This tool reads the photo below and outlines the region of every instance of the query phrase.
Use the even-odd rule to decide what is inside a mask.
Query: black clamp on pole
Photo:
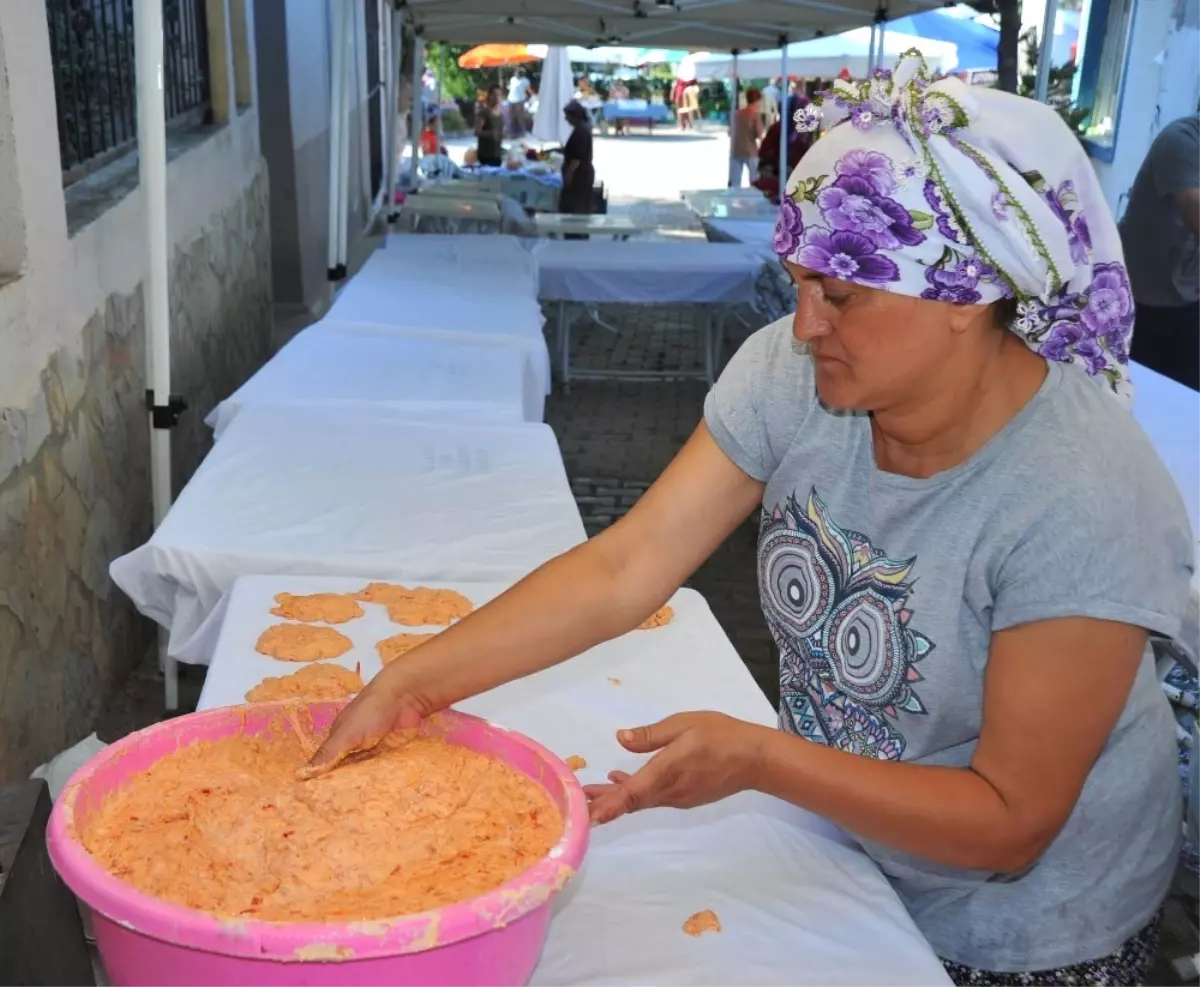
[[[153,389],[147,389],[145,393],[145,403],[147,410],[152,416],[152,427],[156,429],[169,430],[176,426],[182,413],[188,409],[188,402],[181,395],[170,395],[166,405],[155,405]]]

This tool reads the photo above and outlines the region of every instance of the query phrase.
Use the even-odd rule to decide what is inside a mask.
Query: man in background
[[[477,160],[480,165],[498,167],[502,165],[502,145],[504,133],[504,121],[500,105],[501,99],[501,90],[499,86],[493,86],[488,91],[485,103],[476,110],[475,133],[477,137]]]
[[[743,171],[748,172],[750,185],[757,181],[758,157],[759,144],[765,132],[760,106],[761,92],[756,88],[749,88],[745,95],[746,105],[737,110],[734,119],[730,168],[729,188],[741,188]]]
[[[508,105],[508,116],[513,137],[522,137],[526,131],[525,110],[525,105],[530,85],[523,68],[517,68],[509,82],[507,99]]]
[[[778,119],[780,112],[780,104],[782,96],[781,85],[783,81],[779,78],[775,78],[766,86],[762,89],[761,110],[765,127],[769,129]]]
[[[1200,112],[1171,122],[1156,137],[1136,177],[1120,227],[1125,257],[1137,309],[1131,356],[1136,361],[1195,390],[1200,390],[1200,219]]]

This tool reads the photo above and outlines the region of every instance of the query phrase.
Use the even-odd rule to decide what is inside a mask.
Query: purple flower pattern
[[[913,219],[906,209],[896,200],[877,194],[871,181],[857,175],[843,175],[830,187],[818,193],[817,202],[823,217],[833,229],[849,231],[867,237],[878,249],[895,250],[923,242],[926,236],[913,226]],[[889,161],[888,180],[893,181]]]
[[[806,229],[803,242],[796,256],[797,263],[828,277],[878,287],[887,282],[900,280],[899,270],[892,260],[877,253],[875,244],[865,236],[850,231],[831,231],[816,226]]]
[[[933,266],[926,268],[925,279],[930,286],[922,291],[920,297],[924,299],[942,301],[958,304],[978,304],[982,299],[978,286],[987,269],[977,261],[969,258],[958,262],[954,267],[949,269]]]
[[[958,244],[969,245],[969,239],[954,216],[944,195],[934,179],[929,177],[924,184],[924,197],[931,208],[938,231],[946,239]]]
[[[839,179],[850,178],[862,179],[868,184],[875,195],[888,196],[896,187],[893,165],[889,157],[879,152],[863,149],[853,149],[841,157],[835,165],[835,172]]]
[[[781,206],[773,237],[773,248],[776,254],[785,258],[790,257],[799,247],[804,230],[804,223],[800,208],[790,195],[783,195],[781,202]]]

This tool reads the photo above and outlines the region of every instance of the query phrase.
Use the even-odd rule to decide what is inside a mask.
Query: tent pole
[[[1044,18],[1039,41],[1036,71],[1035,99],[1040,102],[1046,102],[1048,95],[1049,74],[1053,43],[1053,38],[1058,4],[1056,0],[1045,0]]]
[[[414,36],[412,76],[412,113],[411,154],[410,191],[416,191],[419,186],[419,166],[420,156],[419,141],[424,122],[423,117],[424,112],[422,78],[425,46],[423,39],[419,33]]]
[[[729,134],[729,178],[728,183],[729,187],[733,187],[733,166],[735,151],[736,127],[736,118],[739,107],[740,86],[738,72],[738,63],[739,49],[732,49],[733,56],[730,107]]]
[[[781,104],[779,154],[779,197],[781,202],[786,190],[788,178],[788,148],[789,138],[795,123],[791,118],[790,107],[788,68],[788,43],[786,34],[780,37],[781,53],[781,87],[780,98]]]
[[[438,147],[437,152],[440,156],[443,136],[441,108],[443,95],[442,82],[445,52],[444,47],[439,48],[436,70],[436,94],[437,104],[435,108],[435,127]]]
[[[348,239],[350,188],[350,120],[351,92],[355,93],[353,104],[357,109],[363,105],[358,91],[357,54],[357,39],[358,12],[352,3],[344,3],[345,32],[343,39],[344,55],[343,65],[342,96],[339,106],[342,122],[340,133],[339,195],[338,252],[338,269],[346,276],[348,260]],[[344,50],[349,44],[349,51]]]
[[[400,150],[398,146],[399,124],[399,100],[401,69],[401,62],[403,51],[403,24],[399,13],[393,8],[391,23],[392,42],[389,68],[390,80],[388,93],[391,102],[390,111],[392,126],[388,146],[389,161],[387,195],[387,220],[389,224],[397,221],[399,214],[396,208],[396,188],[398,177]]]
[[[345,5],[343,0],[333,0],[332,9],[331,90],[329,147],[330,151],[329,168],[328,233],[327,256],[327,276],[331,282],[345,277],[345,270],[339,270],[338,261],[339,238],[337,232],[340,218],[341,184],[341,135],[343,115],[341,111],[345,78],[345,38],[346,30]]]
[[[878,42],[876,58],[876,68],[877,70],[886,68],[885,48],[887,20],[880,20],[878,36]]]
[[[876,46],[878,26],[877,21],[873,21],[871,25],[868,55],[868,78],[873,74],[876,63]]]
[[[170,430],[183,403],[170,396],[170,355],[169,246],[167,218],[167,169],[165,113],[163,82],[163,12],[160,0],[138,0],[134,7],[135,63],[139,171],[146,247],[146,274],[143,288],[146,324],[146,385],[149,397],[152,504],[155,529],[162,524],[172,500]],[[161,628],[158,635],[158,653],[165,680],[165,705],[168,710],[178,709],[178,673],[176,663],[167,651],[168,634]]]

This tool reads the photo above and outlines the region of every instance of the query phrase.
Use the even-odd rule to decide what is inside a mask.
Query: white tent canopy
[[[869,74],[871,28],[863,27],[834,36],[790,44],[788,48],[788,75],[830,79],[845,69],[855,78],[864,78]],[[956,47],[951,43],[897,34],[887,31],[883,35],[883,53],[879,63],[880,67],[891,69],[906,50],[916,48],[922,52],[930,69],[936,72],[951,72],[957,64]],[[779,75],[782,49],[740,55],[736,64],[736,74],[744,79],[771,78]],[[698,79],[720,79],[733,77],[735,71],[734,60],[730,55],[709,53],[690,62]]]
[[[834,34],[872,24],[881,0],[407,0],[404,10],[411,25],[424,39],[468,44],[495,42],[558,44],[585,46],[648,46],[696,50],[753,50],[778,47],[782,40],[793,41]],[[894,18],[942,7],[945,0],[891,0],[887,4],[887,16]]]

